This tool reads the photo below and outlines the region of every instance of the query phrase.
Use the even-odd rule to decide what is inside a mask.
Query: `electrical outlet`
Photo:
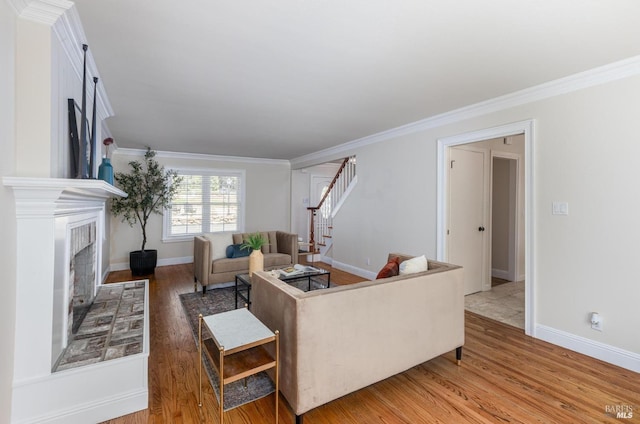
[[[591,320],[591,328],[598,331],[603,331],[603,319],[600,315],[596,313],[592,313]]]
[[[568,202],[558,201],[554,201],[552,204],[552,214],[555,215],[569,215],[568,206]]]

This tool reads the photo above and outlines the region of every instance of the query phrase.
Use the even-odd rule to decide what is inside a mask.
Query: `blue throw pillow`
[[[251,252],[249,251],[252,249],[243,249],[241,248],[241,244],[231,244],[233,245],[229,245],[226,249],[226,257],[229,258],[237,258],[242,257],[249,256]]]

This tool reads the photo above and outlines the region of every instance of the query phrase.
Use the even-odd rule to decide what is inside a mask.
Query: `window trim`
[[[246,170],[242,169],[212,168],[201,168],[175,167],[170,169],[177,172],[180,175],[224,176],[240,177],[240,193],[239,198],[240,206],[238,209],[238,228],[235,232],[240,233],[244,231],[246,208]],[[163,210],[163,219],[162,242],[167,243],[192,241],[195,236],[204,234],[204,232],[184,235],[170,235],[171,222],[170,217],[171,204],[168,208]]]

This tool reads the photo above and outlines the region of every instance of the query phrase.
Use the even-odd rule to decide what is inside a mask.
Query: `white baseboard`
[[[566,332],[542,325],[536,324],[535,337],[545,341],[586,355],[618,366],[635,372],[640,374],[640,355],[635,353]]]
[[[126,270],[129,269],[129,263],[127,262],[121,263],[123,262],[119,263],[111,263],[108,269],[109,272],[120,271]]]
[[[107,278],[110,272],[110,266],[107,266],[103,272],[102,275],[101,284],[105,284]]]
[[[158,262],[157,266],[165,266],[182,264],[191,263],[193,262],[193,256],[188,256],[186,257],[169,258],[163,259],[159,259]]]
[[[508,270],[504,270],[500,269],[492,268],[491,272],[491,276],[493,277],[511,281],[510,279],[510,275]]]
[[[314,262],[323,261],[323,259],[322,255],[318,254],[310,254],[300,253],[299,256],[304,256],[306,261],[309,262]]]
[[[136,392],[132,392],[124,395],[76,406],[65,410],[55,412],[51,414],[20,421],[20,424],[81,424],[104,421],[130,414],[148,408],[149,402],[148,390],[141,390]]]
[[[172,258],[158,259],[157,266],[165,266],[182,264],[189,263],[193,263],[193,256],[186,257],[180,257]],[[120,262],[118,263],[111,263],[107,271],[107,275],[110,272],[116,271],[129,270],[129,262]]]
[[[377,273],[367,270],[355,267],[351,265],[343,263],[333,260],[332,262],[332,266],[337,269],[354,274],[367,279],[371,280],[376,279]]]

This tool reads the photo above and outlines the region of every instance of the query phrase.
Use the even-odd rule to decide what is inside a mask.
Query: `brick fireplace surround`
[[[84,278],[89,278],[87,293],[93,297],[101,286],[102,248],[105,238],[106,203],[110,197],[127,195],[104,181],[44,178],[3,177],[3,184],[12,188],[16,204],[17,228],[17,272],[15,342],[12,410],[12,423],[78,423],[99,422],[147,408],[148,404],[148,384],[147,367],[149,351],[148,295],[144,295],[144,320],[135,327],[144,327],[140,353],[52,372],[72,338],[69,331],[70,325],[73,284],[70,279],[73,250],[80,249],[71,247],[72,233],[83,232],[82,227],[89,229],[83,243],[93,244],[90,267],[82,258],[82,267],[88,269]],[[146,294],[147,284],[143,283],[142,288]]]

